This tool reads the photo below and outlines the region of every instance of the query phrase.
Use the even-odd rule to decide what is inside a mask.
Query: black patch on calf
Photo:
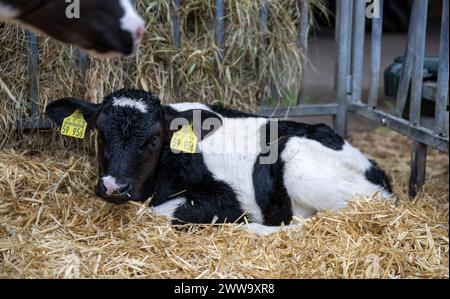
[[[259,155],[254,165],[253,172],[253,184],[255,192],[255,198],[258,205],[261,209],[263,216],[265,225],[277,226],[284,222],[285,224],[289,224],[293,216],[291,201],[284,184],[283,175],[284,163],[279,156],[286,144],[288,138],[283,138],[278,141],[278,158],[276,163],[272,164],[259,164],[260,159],[264,154]]]
[[[214,180],[212,176],[203,179],[200,183],[189,189],[186,193],[182,195],[186,198],[187,202],[175,210],[173,224],[180,224],[193,223],[208,224],[212,222],[216,216],[216,223],[234,222],[243,221],[244,217],[243,212],[232,188],[223,182]]]
[[[392,193],[392,189],[389,177],[387,175],[377,164],[375,160],[370,160],[370,161],[372,165],[367,171],[366,169],[365,175],[366,179],[376,185],[382,186],[385,190],[391,193]]]
[[[294,136],[307,138],[316,141],[320,143],[324,146],[334,150],[342,150],[345,143],[345,140],[330,128],[324,124],[311,125],[303,123],[290,121],[284,121],[278,120],[278,137],[294,137]],[[266,124],[266,142],[268,143],[270,139],[270,124],[271,120]]]
[[[278,125],[279,129],[279,136],[293,136],[304,137],[309,139],[314,140],[331,149],[336,150],[342,150],[345,143],[345,140],[335,132],[331,128],[324,124],[309,125],[304,123],[288,121],[279,121]],[[269,132],[269,128],[267,128],[266,132]]]
[[[211,223],[216,216],[218,223],[229,222],[234,222],[242,219],[243,211],[233,189],[225,183],[214,179],[210,171],[208,170],[201,154],[174,154],[168,146],[165,146],[162,151],[158,165],[155,171],[154,178],[148,182],[149,186],[148,194],[154,194],[151,204],[156,206],[170,200],[170,195],[179,194],[173,198],[180,197],[186,197],[187,203],[181,206],[175,211],[174,216],[177,220],[172,221],[175,224],[198,223]]]

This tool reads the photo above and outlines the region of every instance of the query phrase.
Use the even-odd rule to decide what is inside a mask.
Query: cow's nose
[[[144,32],[145,29],[143,25],[142,26],[138,26],[140,27],[138,28],[135,34],[135,39],[136,41],[140,41],[142,39]]]
[[[102,183],[106,190],[107,195],[113,195],[114,193],[118,193],[122,194],[124,193],[128,193],[129,189],[130,189],[130,185],[126,183],[122,184],[117,182],[116,178],[115,178],[111,176],[107,176],[102,178]]]

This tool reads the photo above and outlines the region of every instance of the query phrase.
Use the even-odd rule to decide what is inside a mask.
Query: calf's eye
[[[159,143],[159,135],[155,135],[153,136],[147,141],[146,145],[155,146]]]

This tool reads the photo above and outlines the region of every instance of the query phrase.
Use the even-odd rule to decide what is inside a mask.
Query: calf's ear
[[[213,112],[207,110],[201,109],[193,109],[179,112],[170,108],[164,110],[164,118],[169,128],[171,138],[172,133],[179,130],[184,125],[190,124],[193,125],[194,132],[201,139],[205,138],[206,136],[214,133],[222,124],[222,120],[219,115]]]
[[[91,103],[86,101],[68,97],[56,100],[52,102],[47,105],[45,110],[46,114],[57,126],[61,126],[64,119],[72,114],[77,110],[81,111],[87,123],[89,128],[94,128],[96,120],[102,104],[97,104]]]

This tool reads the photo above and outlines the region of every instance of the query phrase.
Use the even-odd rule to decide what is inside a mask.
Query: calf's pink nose
[[[115,178],[111,176],[107,176],[102,178],[102,182],[104,186],[106,189],[106,193],[109,195],[111,195],[119,189],[120,187],[117,183]]]
[[[142,40],[141,39],[144,33],[144,26],[139,26],[139,27],[136,32],[136,41]]]

